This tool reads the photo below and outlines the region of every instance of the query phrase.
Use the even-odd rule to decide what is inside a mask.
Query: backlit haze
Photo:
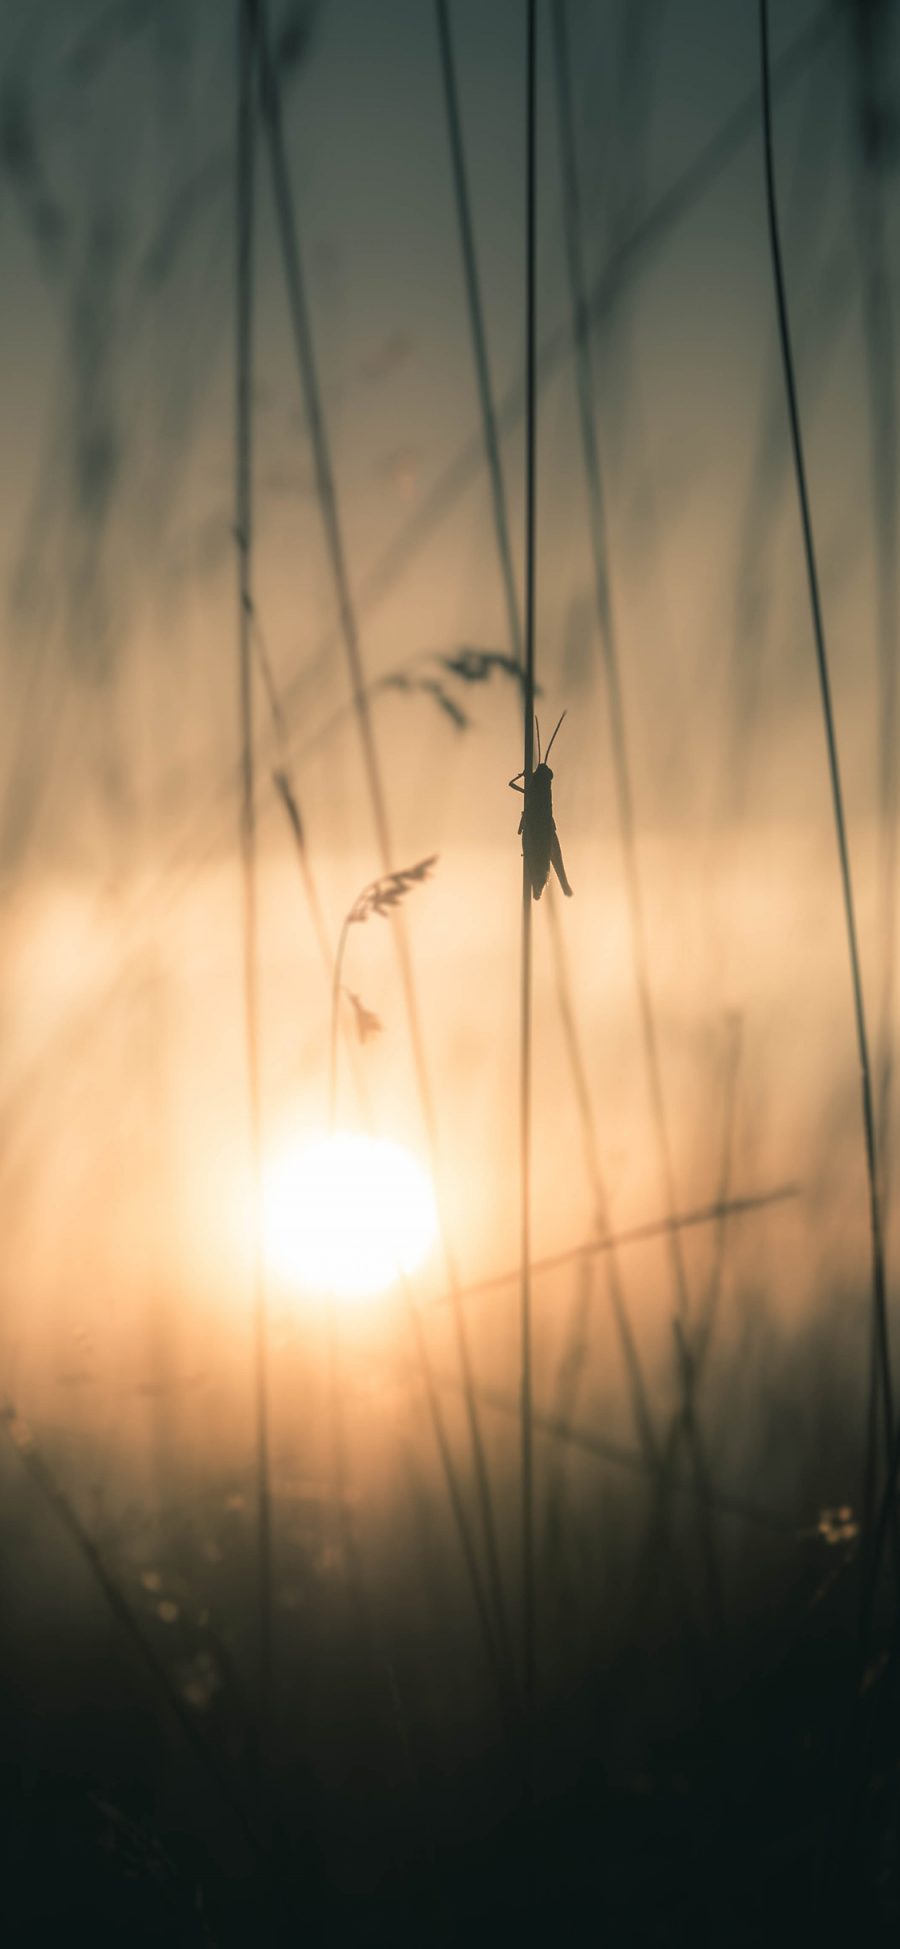
[[[227,1223],[247,1167],[236,785],[238,746],[232,480],[231,36],[217,7],[127,8],[106,39],[90,8],[6,9],[2,525],[4,624],[5,1355],[11,1388],[63,1429],[88,1418],[99,1387],[111,1430],[139,1432],[134,1390],[176,1387],[183,1365],[217,1389],[219,1348],[242,1333],[244,1277]],[[623,680],[649,948],[679,1201],[702,1205],[717,1194],[728,1039],[741,1027],[732,1181],[740,1192],[803,1181],[799,1206],[739,1224],[729,1250],[765,1266],[769,1308],[793,1319],[826,1243],[855,1274],[866,1220],[850,1003],[824,753],[773,326],[758,132],[751,118],[691,186],[691,169],[757,86],[752,8],[571,9],[588,274],[604,298],[593,343],[615,620]],[[379,9],[336,2],[298,15],[302,56],[285,68],[287,137],[340,512],[368,682],[461,646],[510,650],[479,426],[433,20],[418,4]],[[480,687],[447,681],[465,730],[429,695],[386,689],[372,701],[395,866],[438,853],[438,868],[406,908],[436,1118],[444,1208],[463,1277],[512,1268],[517,1253],[518,811],[505,783],[522,759],[517,687],[498,673]],[[556,815],[575,898],[559,916],[611,1223],[621,1226],[664,1213],[639,1037],[570,349],[549,36],[540,103],[539,335],[552,349],[540,398],[537,662],[544,721],[569,710],[554,751]],[[854,216],[854,78],[837,28],[813,41],[777,102],[777,152],[867,982],[877,1014],[882,948],[877,832],[877,644],[869,423]],[[270,183],[260,162],[254,403],[257,610],[288,723],[294,778],[328,937],[379,864],[352,713],[272,221]],[[457,67],[493,384],[504,413],[502,452],[513,545],[521,560],[523,40],[517,6],[454,8]],[[330,996],[286,821],[269,779],[276,747],[258,685],[264,1142],[324,1128]],[[535,913],[535,1253],[588,1238],[595,1220],[549,954],[547,899]],[[389,924],[376,918],[350,936],[346,981],[384,1026],[358,1054],[376,1130],[428,1158]],[[651,1250],[627,1261],[650,1340],[670,1305]],[[814,10],[779,7],[776,52],[798,37]],[[841,1195],[816,1203],[825,1130]],[[349,1120],[360,1111],[343,1054],[340,1095]],[[76,1349],[80,1332],[102,1349],[96,1371]],[[684,202],[646,224],[684,178]]]
[[[619,1888],[630,1929],[607,1941],[769,1941],[769,1915],[795,1875],[801,1942],[825,1835],[844,1830],[838,1773],[851,1702],[887,1725],[856,1584],[874,1302],[858,1052],[822,708],[774,308],[761,119],[758,8],[750,0],[543,0],[538,9],[536,679],[570,899],[552,881],[532,912],[532,1154],[529,1154],[534,1482],[522,1449],[522,690],[515,645],[524,602],[525,0],[273,0],[265,12],[277,87],[252,90],[251,367],[241,394],[236,309],[239,8],[215,0],[7,0],[0,10],[0,1545],[15,1581],[0,1621],[20,1873],[36,1901],[63,1892],[47,1806],[79,1807],[72,1879],[116,1845],[89,1839],[120,1810],[177,1854],[192,1934],[215,1945],[279,1940],[258,1903],[282,1898],[280,1876],[322,1930],[301,1939],[404,1945],[444,1936],[419,1890],[446,1849],[447,1941],[481,1942],[469,1929],[484,1841],[491,1938],[522,1941],[510,1919],[514,1865],[542,1859],[552,1908],[575,1876]],[[770,4],[776,184],[872,1058],[889,1329],[896,1330],[896,331],[898,60],[896,7],[796,0]],[[503,512],[486,458],[439,20],[448,18]],[[897,1781],[868,1724],[848,1762],[847,1808]],[[646,1833],[660,1835],[658,1915],[709,1913],[683,1936],[641,1929],[655,1900]],[[729,1932],[721,1901],[757,1896],[767,1934]],[[236,479],[236,408],[249,397],[249,523]],[[248,627],[252,754],[242,751],[240,623]],[[896,1858],[896,1795],[862,1878]],[[557,26],[566,23],[569,112],[557,94]],[[747,1673],[769,1700],[728,1718]],[[583,306],[572,300],[570,242],[582,247]],[[251,872],[242,793],[256,791]]]
[[[371,717],[390,859],[379,842],[293,336],[262,129],[257,144],[253,363],[253,712],[256,767],[260,1184],[254,1186],[240,839],[239,619],[235,533],[235,86],[234,10],[211,0],[12,0],[0,12],[0,1365],[3,1403],[145,1604],[177,1603],[183,1622],[190,1574],[173,1597],[165,1584],[168,1515],[193,1526],[186,1560],[219,1569],[232,1545],[206,1520],[225,1509],[243,1568],[231,1655],[252,1670],[259,1405],[257,1359],[265,1351],[273,1535],[276,1666],[311,1596],[295,1558],[307,1548],[307,1500],[357,1521],[369,1564],[417,1575],[419,1522],[464,1588],[430,1415],[441,1400],[474,1507],[457,1287],[500,1517],[500,1571],[518,1578],[520,806],[523,718],[486,464],[434,12],[423,0],[270,6],[283,132],[350,598]],[[621,1548],[619,1481],[639,1482],[641,1386],[660,1440],[678,1408],[676,1369],[683,1320],[713,1316],[705,1433],[718,1490],[762,1505],[792,1538],[829,1499],[857,1503],[871,1299],[867,1188],[849,960],[766,232],[756,9],[748,0],[570,0],[567,18],[606,572],[621,686],[648,992],[641,997],[586,488],[549,8],[539,8],[537,674],[542,732],[566,712],[553,750],[553,805],[573,898],[534,905],[532,1257],[536,1458],[549,1551],[566,1491],[584,1515],[573,1564],[602,1506]],[[861,56],[850,8],[782,0],[773,8],[775,161],[873,1059],[878,1093],[891,1310],[895,1316],[896,347],[878,340],[870,177],[860,139],[873,73]],[[454,61],[517,599],[523,601],[524,7],[518,0],[452,0]],[[387,868],[434,862],[398,900],[347,925],[338,984],[332,973],[345,916]],[[880,263],[898,264],[896,141],[884,143]],[[299,1160],[339,1132],[346,1174],[324,1192]],[[552,1445],[553,1418],[612,1448],[568,1460]],[[344,1559],[332,1533],[313,1548],[315,1590],[328,1592]],[[412,1175],[391,1219],[393,1189],[358,1162],[390,1156]],[[808,1360],[846,1444],[820,1439]],[[688,1313],[680,1316],[672,1209],[693,1220],[680,1234]],[[0,1479],[10,1510],[26,1494],[8,1442]],[[742,1563],[743,1530],[724,1517],[723,1559]],[[896,98],[896,34],[874,80]],[[338,1215],[338,1242],[318,1239],[323,1200]],[[288,774],[304,850],[272,772]],[[647,1010],[660,1060],[657,1089],[647,1059]],[[623,1306],[641,1370],[629,1376]]]

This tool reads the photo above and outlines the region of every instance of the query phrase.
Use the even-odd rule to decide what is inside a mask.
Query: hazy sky
[[[159,711],[173,752],[223,761],[232,730],[228,689],[214,677],[232,651],[232,189],[235,42],[227,8],[135,5],[7,7],[3,20],[5,465],[2,478],[5,653],[19,707],[8,719],[10,774],[33,794],[46,738],[62,739],[60,781],[91,702],[91,679],[110,676],[137,801],[159,776]],[[362,606],[365,665],[373,675],[456,640],[504,646],[505,620],[487,499],[433,9],[417,0],[271,10],[299,26],[302,57],[284,75],[287,131],[319,369],[353,588]],[[765,237],[759,132],[751,109],[733,140],[629,265],[594,343],[597,404],[622,648],[634,694],[635,759],[664,781],[651,820],[685,793],[717,819],[719,785],[708,748],[683,768],[685,712],[735,703],[740,606],[772,579],[766,552],[782,512],[784,446]],[[741,0],[568,8],[587,269],[596,278],[759,89],[755,9]],[[851,192],[856,80],[846,24],[839,19],[806,58],[778,108],[778,148],[797,335],[823,555],[845,582],[859,549],[868,462]],[[342,699],[341,657],[317,649],[333,611],[273,226],[264,159],[259,180],[257,405],[259,601],[280,681],[310,680],[298,693],[305,728]],[[467,166],[492,377],[500,401],[521,376],[523,345],[523,7],[456,3],[452,15]],[[563,340],[568,308],[551,46],[547,20],[541,38],[539,305],[541,334],[564,333],[541,410],[540,660],[555,697],[596,662],[575,394]],[[795,642],[792,578],[783,591],[778,677],[766,699],[776,720],[794,716],[788,673],[804,667],[805,646]],[[503,441],[513,541],[521,535],[521,438],[515,421]],[[773,8],[775,50],[791,44],[818,11],[795,1]],[[383,558],[411,530],[414,544],[377,604],[365,596]],[[441,774],[465,764],[477,740],[442,740]],[[849,660],[837,621],[834,660],[857,692],[860,648]],[[430,518],[431,497],[464,454],[471,463]],[[75,683],[67,730],[58,723],[70,681]],[[792,797],[784,769],[770,784]]]
[[[110,1106],[138,1061],[131,1029],[114,1047],[107,995],[171,983],[165,1042],[184,1155],[197,1159],[196,1129],[225,1128],[242,1081],[235,771],[238,750],[233,485],[234,19],[221,4],[25,4],[5,6],[0,27],[1,466],[2,850],[8,897],[4,990],[14,1061],[6,1108],[27,1095],[44,1205],[53,1214],[48,1127],[65,1177],[84,1074],[65,1103],[46,1075],[106,1036]],[[854,1061],[822,735],[774,326],[758,104],[757,9],[746,0],[570,0],[568,22],[587,276],[602,297],[591,342],[609,571],[648,915],[685,1176],[703,1179],[723,1009],[744,1014],[760,1160],[783,1163],[844,1100]],[[479,424],[434,12],[426,0],[325,0],[320,7],[272,7],[296,215],[344,543],[367,677],[435,675],[421,654],[510,647]],[[860,68],[848,8],[782,0],[772,7],[775,59],[801,41],[776,107],[777,163],[798,367],[869,981],[878,994],[883,934],[873,821],[878,803],[878,580],[864,293],[871,214],[859,143]],[[462,732],[430,693],[383,692],[373,705],[396,861],[441,854],[413,924],[446,1144],[472,1262],[515,1237],[515,1181],[467,1183],[466,1160],[488,1129],[503,1143],[515,1084],[518,810],[505,784],[522,760],[516,686],[497,674],[486,686],[447,685],[472,722]],[[564,915],[614,1195],[632,1212],[659,1196],[650,1166],[574,379],[549,8],[540,7],[539,336],[551,346],[539,412],[538,671],[545,724],[569,709],[554,755],[556,810],[575,898]],[[290,333],[264,147],[260,141],[256,254],[255,479],[257,612],[291,728],[295,777],[330,937],[361,883],[378,871]],[[517,0],[454,0],[451,15],[473,224],[514,551],[522,556],[524,6]],[[299,1080],[319,1110],[327,999],[269,771],[274,749],[263,687],[258,690],[267,1087],[277,1116]],[[544,929],[538,937],[541,1103],[559,1138],[543,1182],[540,1224],[554,1243],[587,1218],[588,1195],[559,1180],[575,1130]],[[413,1086],[397,1058],[400,1007],[386,936],[354,943],[354,980],[389,1026],[372,1068],[393,1127],[414,1126]],[[898,261],[892,149],[881,157],[881,264]],[[897,36],[878,52],[877,87],[890,100]]]

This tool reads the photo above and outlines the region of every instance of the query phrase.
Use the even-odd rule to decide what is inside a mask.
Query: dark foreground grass
[[[827,1859],[821,1849],[835,1817],[835,1743],[852,1677],[852,1635],[833,1616],[764,1671],[705,1701],[689,1724],[680,1713],[663,1730],[633,1739],[629,1702],[659,1693],[691,1646],[670,1644],[666,1656],[632,1651],[602,1675],[586,1676],[538,1719],[534,1802],[524,1807],[499,1750],[483,1744],[444,1766],[422,1752],[413,1771],[386,1762],[384,1714],[371,1671],[361,1661],[339,1675],[348,1718],[336,1724],[326,1772],[281,1754],[267,1771],[259,1793],[278,1803],[265,1854],[254,1860],[193,1786],[187,1761],[137,1696],[125,1664],[103,1640],[68,1648],[66,1675],[60,1672],[58,1643],[32,1643],[4,1705],[3,1898],[15,1941],[77,1940],[233,1944],[248,1942],[399,1943],[505,1940],[513,1926],[528,1941],[581,1933],[617,1944],[755,1943],[829,1939],[840,1923],[859,1942],[895,1941],[900,1912],[896,1699],[877,1683],[867,1695],[856,1736],[866,1753],[866,1774],[847,1801]],[[48,1724],[40,1703],[52,1695],[56,1708]]]
[[[541,1647],[530,1800],[522,1791],[519,1749],[497,1708],[449,1524],[435,1526],[428,1477],[410,1465],[406,1519],[368,1537],[363,1503],[352,1577],[335,1553],[325,1509],[320,1531],[291,1495],[275,1496],[276,1580],[273,1711],[262,1751],[253,1706],[255,1563],[250,1474],[246,1502],[223,1482],[141,1528],[135,1511],[105,1529],[106,1554],[228,1791],[217,1792],[70,1545],[10,1455],[0,1478],[3,1559],[18,1571],[0,1618],[0,1670],[3,1674],[2,1865],[5,1913],[15,1942],[401,1944],[589,1939],[615,1945],[895,1940],[900,1914],[900,1700],[892,1668],[882,1654],[859,1683],[857,1525],[836,1517],[764,1531],[723,1515],[718,1536],[728,1604],[724,1634],[709,1640],[693,1513],[684,1510],[639,1619],[628,1601],[651,1495],[645,1483],[615,1483],[586,1463],[567,1475],[561,1546],[537,1581]],[[783,1500],[793,1502],[800,1484],[811,1515],[851,1463],[839,1390],[801,1434],[813,1442]]]

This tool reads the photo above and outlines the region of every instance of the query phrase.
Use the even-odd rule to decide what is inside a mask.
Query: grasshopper
[[[535,718],[539,762],[523,785],[518,782],[526,777],[523,769],[509,781],[510,788],[523,793],[525,801],[518,830],[522,836],[525,865],[534,900],[539,900],[547,881],[552,863],[564,895],[571,897],[573,891],[567,879],[552,809],[552,772],[547,761],[554,741],[566,713],[564,710],[548,744],[546,755],[542,762],[539,726]]]

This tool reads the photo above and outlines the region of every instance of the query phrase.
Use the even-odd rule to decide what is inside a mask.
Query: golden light
[[[310,1294],[332,1294],[346,1301],[363,1300],[384,1292],[423,1262],[436,1237],[437,1217],[433,1188],[424,1169],[409,1152],[391,1141],[358,1133],[339,1132],[282,1152],[265,1168],[263,1182],[263,1227],[265,1254],[269,1271],[290,1288]]]

